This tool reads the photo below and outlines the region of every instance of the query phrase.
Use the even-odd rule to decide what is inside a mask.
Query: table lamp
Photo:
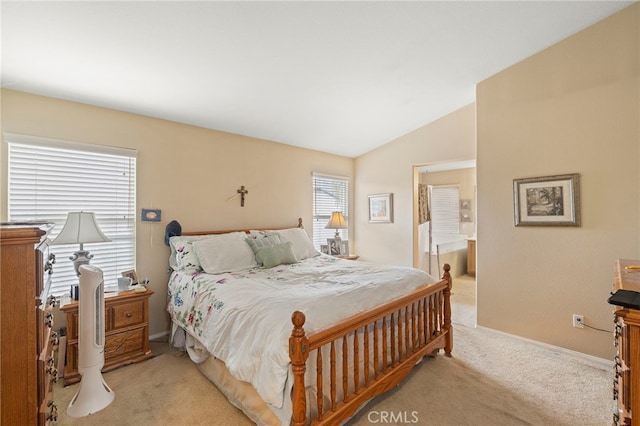
[[[339,229],[347,229],[348,227],[346,221],[342,212],[337,211],[332,213],[332,215],[328,223],[325,227],[325,229],[335,229],[336,233],[334,238],[340,240],[341,238],[339,234]]]
[[[83,249],[83,245],[87,243],[110,242],[111,240],[104,235],[96,223],[94,212],[87,212],[81,211],[79,212],[69,212],[65,223],[61,231],[51,244],[56,245],[75,244],[79,244],[80,248],[70,258],[73,262],[76,275],[80,277],[79,266],[89,264],[94,255]]]

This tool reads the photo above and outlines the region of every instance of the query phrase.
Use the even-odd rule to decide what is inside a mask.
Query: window
[[[459,187],[456,185],[445,185],[441,186],[430,186],[431,195],[429,197],[431,204],[430,210],[432,223],[432,232],[435,234],[458,234],[460,225],[459,214]]]
[[[136,152],[132,150],[5,134],[8,145],[8,215],[10,221],[26,221],[30,220],[47,221],[55,224],[48,238],[54,239],[62,229],[69,211],[91,211],[95,213],[98,225],[111,242],[87,244],[84,248],[94,255],[91,264],[102,269],[106,285],[115,284],[122,271],[135,269],[135,192]],[[57,259],[51,287],[52,294],[59,295],[69,292],[70,285],[78,283],[72,261],[68,259],[80,247],[75,245],[56,245],[50,247]]]
[[[325,227],[334,211],[338,211],[342,212],[348,224],[349,219],[348,198],[348,190],[349,182],[347,178],[315,174],[313,176],[313,192],[314,196],[313,205],[313,238],[314,246],[319,250],[321,244],[327,244],[327,238],[334,238],[336,229],[326,229]],[[341,238],[348,239],[348,229],[338,230]]]

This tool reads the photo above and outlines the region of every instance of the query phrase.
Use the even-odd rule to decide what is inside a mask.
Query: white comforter
[[[222,360],[235,378],[251,383],[266,403],[281,409],[290,389],[285,389],[289,370],[288,339],[292,331],[291,314],[298,309],[306,315],[305,329],[307,333],[323,329],[345,318],[387,302],[436,280],[424,272],[413,268],[384,266],[338,259],[327,255],[322,255],[291,265],[282,265],[268,269],[257,268],[241,272],[216,275],[197,273],[174,272],[169,281],[169,311],[174,322],[183,327],[216,357]]]

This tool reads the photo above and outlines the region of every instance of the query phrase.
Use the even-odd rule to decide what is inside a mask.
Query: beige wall
[[[611,290],[613,262],[617,258],[638,258],[640,254],[640,92],[639,75],[640,47],[639,3],[527,59],[479,84],[476,103],[453,113],[356,159],[356,234],[359,255],[368,260],[410,265],[413,215],[411,165],[475,159],[476,111],[477,104],[477,191],[478,261],[477,266],[478,324],[596,356],[610,359],[613,353],[610,334],[571,326],[572,313],[584,314],[586,324],[610,330],[612,307],[605,302]],[[514,227],[512,182],[514,178],[570,173],[581,174],[582,190],[582,226],[578,228],[548,228]],[[393,191],[395,198],[395,223],[382,225],[367,223],[367,194]]]
[[[477,266],[478,324],[604,358],[612,358],[612,334],[586,329],[572,328],[572,313],[583,314],[586,324],[611,331],[612,307],[605,302],[612,288],[613,263],[616,258],[639,258],[639,192],[640,97],[639,74],[640,44],[640,5],[637,4],[491,77],[477,86],[478,157],[477,162],[478,196],[478,258]],[[582,227],[514,227],[512,179],[578,172],[581,176]]]
[[[137,149],[137,210],[150,207],[162,209],[162,224],[137,223],[137,272],[150,279],[152,288],[156,291],[151,300],[151,334],[158,334],[168,329],[165,302],[169,250],[163,243],[165,225],[172,219],[180,220],[184,230],[225,229],[258,226],[294,226],[300,216],[312,231],[312,172],[353,177],[353,159],[226,133],[209,130],[141,116],[7,90],[3,90],[1,102],[2,112],[2,131],[73,141]],[[2,144],[1,180],[1,219],[6,221],[6,144]],[[240,207],[239,199],[226,202],[242,184],[249,190],[244,207]]]
[[[475,159],[475,104],[471,104],[368,153],[356,158],[355,201],[355,237],[357,241],[357,251],[363,260],[410,266],[414,266],[414,243],[417,248],[417,234],[414,242],[414,197],[419,175],[416,166]],[[394,201],[394,223],[368,223],[368,194],[393,193]]]

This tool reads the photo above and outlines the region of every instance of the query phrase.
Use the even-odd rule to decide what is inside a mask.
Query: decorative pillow
[[[217,274],[227,272],[232,272],[254,268],[258,266],[256,262],[254,253],[247,243],[243,240],[235,239],[214,239],[195,240],[192,244],[198,259],[204,271],[211,274]]]
[[[264,268],[270,268],[282,264],[288,264],[297,263],[298,261],[293,251],[291,242],[284,242],[286,243],[277,244],[270,246],[259,247],[257,255],[258,255],[262,258]]]
[[[291,242],[293,251],[298,260],[302,260],[307,258],[314,257],[320,254],[314,247],[313,243],[304,229],[300,228],[291,228],[289,229],[272,231],[268,231],[267,235],[278,234],[283,242]]]
[[[193,249],[192,242],[193,240],[188,237],[175,236],[170,238],[171,255],[169,261],[170,267],[175,270],[188,269],[200,270],[201,268],[200,263]]]
[[[258,249],[262,247],[267,247],[282,243],[281,239],[279,235],[270,235],[272,236],[258,237],[259,238],[252,237],[246,238],[246,241],[249,245],[253,251],[258,265],[262,265],[263,263],[261,256]]]
[[[185,269],[202,270],[200,263],[193,249],[192,242],[202,240],[209,239],[230,240],[228,239],[243,240],[247,237],[244,232],[230,232],[232,233],[219,234],[184,236],[176,236],[170,237],[170,244],[171,252],[169,260],[169,266],[175,270]]]

